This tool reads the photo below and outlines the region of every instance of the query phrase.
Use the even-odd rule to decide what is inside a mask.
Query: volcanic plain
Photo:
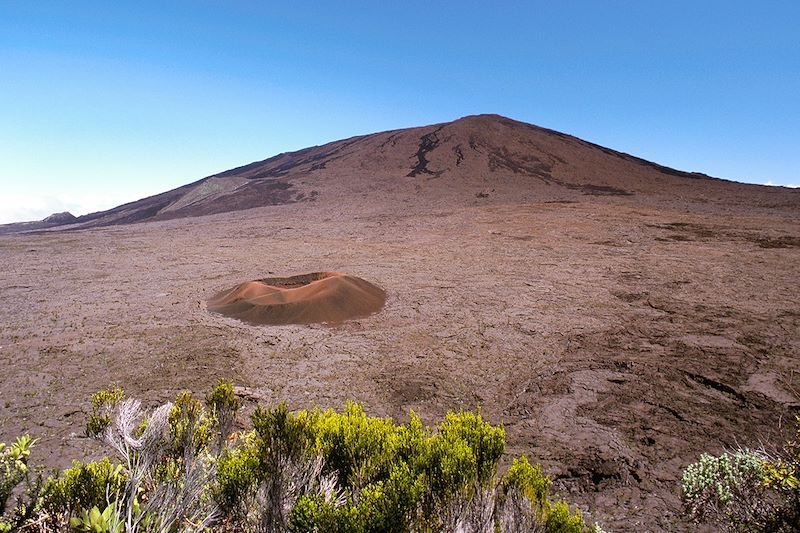
[[[670,169],[564,135],[495,116],[478,116],[446,124],[364,136],[277,157],[207,178],[160,196],[35,232],[12,232],[0,237],[0,442],[27,433],[41,439],[32,460],[55,468],[105,452],[83,434],[91,393],[115,383],[152,406],[187,388],[201,395],[221,378],[232,380],[248,406],[286,401],[294,409],[341,407],[349,400],[361,402],[369,414],[405,421],[411,409],[432,425],[449,411],[480,409],[487,422],[504,425],[510,455],[526,454],[553,478],[556,492],[612,531],[678,531],[692,529],[682,517],[679,495],[680,472],[702,452],[779,444],[791,434],[794,415],[800,413],[800,191],[738,184]],[[241,283],[317,272],[338,272],[361,278],[385,291],[385,306],[376,314],[329,324],[254,325],[208,311],[208,300]]]

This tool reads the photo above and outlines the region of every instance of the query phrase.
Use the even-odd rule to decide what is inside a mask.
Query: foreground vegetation
[[[234,422],[240,406],[230,383],[220,383],[202,402],[185,391],[172,402],[148,412],[117,388],[94,394],[86,433],[107,442],[115,456],[91,463],[75,462],[72,468],[47,476],[27,464],[34,441],[22,436],[10,447],[0,446],[0,531],[171,532],[175,531],[352,532],[436,532],[441,531],[582,533],[597,529],[586,526],[580,511],[550,499],[550,480],[523,457],[515,460],[501,477],[497,469],[505,448],[505,432],[484,422],[479,412],[451,414],[435,429],[425,427],[412,411],[407,425],[367,416],[358,404],[348,404],[343,412],[311,410],[291,413],[285,404],[254,411],[251,430],[234,434]]]
[[[716,456],[703,454],[699,461],[687,467],[682,478],[682,492],[685,507],[691,519],[697,522],[713,523],[722,530],[733,532],[800,533],[800,416],[796,420],[796,437],[786,443],[782,451],[771,454],[763,450],[741,450]]]

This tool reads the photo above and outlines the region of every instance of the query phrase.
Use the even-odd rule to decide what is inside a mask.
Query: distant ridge
[[[45,229],[67,224],[74,229],[201,216],[276,205],[334,202],[344,209],[387,209],[422,210],[469,205],[478,201],[493,203],[559,201],[574,201],[586,196],[653,197],[669,200],[708,202],[715,201],[742,203],[764,207],[800,204],[800,192],[735,183],[677,170],[561,133],[496,115],[467,116],[452,122],[359,136],[282,154],[225,171],[169,191],[110,209],[75,218],[67,213],[56,214],[33,226],[29,223],[0,226],[0,233]]]
[[[58,213],[55,213],[49,216],[42,220],[43,223],[54,224],[67,224],[75,222],[77,218],[69,212],[62,212]]]
[[[68,225],[76,222],[78,218],[68,212],[61,212],[52,214],[39,221],[22,222],[0,225],[0,234],[18,233],[41,230]]]

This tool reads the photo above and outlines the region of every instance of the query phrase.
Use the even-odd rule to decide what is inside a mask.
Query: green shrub
[[[457,414],[449,413],[438,429],[439,438],[452,443],[460,441],[468,446],[474,458],[477,479],[480,484],[485,484],[492,479],[496,472],[497,466],[505,448],[505,433],[503,428],[495,428],[483,421],[479,409],[477,413],[464,412]]]
[[[467,443],[459,438],[440,436],[431,438],[428,442],[424,462],[424,474],[431,502],[443,502],[455,495],[468,490],[472,485],[478,474],[477,462],[473,451]]]
[[[586,526],[583,520],[580,510],[576,510],[574,515],[570,513],[569,505],[564,502],[558,502],[551,507],[548,512],[545,521],[545,529],[546,533],[580,533],[586,530]]]
[[[301,496],[289,515],[288,530],[293,532],[360,533],[367,531],[357,508],[350,504],[340,505],[338,506],[318,496]]]
[[[326,470],[335,473],[341,487],[360,490],[370,483],[387,478],[394,457],[391,438],[396,430],[392,420],[368,417],[359,404],[348,403],[342,414],[329,410],[321,414],[313,413],[300,419],[307,420],[306,424],[313,438],[313,452],[322,456]]]
[[[105,507],[102,512],[96,506],[87,511],[85,510],[81,512],[80,516],[71,518],[70,523],[72,529],[79,532],[96,533],[123,533],[125,524],[119,515],[116,503],[114,502]]]
[[[239,521],[247,511],[256,484],[266,476],[259,468],[260,463],[257,451],[253,443],[254,435],[250,433],[242,436],[238,448],[225,453],[218,460],[216,471],[216,485],[213,492],[214,497],[224,514],[228,515]]]
[[[409,511],[415,508],[414,501],[415,497],[404,490],[396,490],[401,487],[405,488],[414,487],[402,481],[394,480],[390,483],[378,482],[370,485],[363,489],[357,503],[351,500],[338,505],[319,496],[302,496],[290,512],[288,527],[290,531],[304,532],[308,531],[354,533],[392,533],[412,530],[419,517]],[[411,502],[402,499],[411,496]]]
[[[424,483],[421,477],[412,472],[407,464],[401,463],[393,467],[386,481],[379,481],[364,488],[359,495],[357,510],[365,531],[373,532],[384,531],[388,532],[397,531],[406,531],[421,518],[419,513],[420,505],[425,489]]]
[[[124,391],[115,385],[110,388],[99,391],[91,397],[92,410],[85,429],[86,435],[90,437],[98,437],[111,423],[111,418],[110,413],[125,397]]]
[[[75,461],[72,468],[66,470],[58,477],[51,478],[44,486],[42,507],[51,515],[65,514],[73,515],[82,510],[89,510],[95,507],[104,509],[119,497],[125,485],[126,477],[122,471],[122,466],[112,464],[107,458],[98,462],[85,464]]]
[[[681,482],[683,502],[690,519],[696,522],[711,522],[728,531],[737,532],[800,532],[800,417],[797,417],[796,439],[786,443],[784,457],[771,457],[762,452],[743,450],[718,456],[702,454],[699,461],[688,466],[684,471]]]
[[[15,442],[9,447],[4,443],[0,443],[0,516],[5,511],[6,505],[9,498],[16,487],[26,479],[29,473],[28,462],[31,448],[36,444],[36,439],[31,439],[28,435],[24,435],[17,438]]]
[[[290,413],[286,404],[282,403],[275,407],[267,409],[257,408],[252,417],[253,426],[257,437],[256,444],[259,449],[259,455],[265,475],[276,470],[280,462],[287,460],[298,460],[305,455],[309,446],[313,444],[313,430],[317,416],[304,413],[297,415]]]
[[[170,455],[174,458],[182,458],[187,454],[193,454],[198,451],[203,450],[209,445],[212,440],[216,422],[205,410],[202,402],[193,398],[192,394],[188,391],[182,391],[174,402],[169,414],[168,420],[171,443]]]
[[[774,460],[765,464],[765,486],[775,494],[780,503],[773,508],[773,512],[771,517],[772,523],[779,525],[788,531],[800,531],[800,417],[796,417],[796,430],[794,439],[785,443],[785,457]],[[788,529],[793,524],[794,530]]]
[[[37,440],[24,435],[17,438],[14,443],[8,446],[4,443],[0,443],[0,533],[17,529],[33,516],[36,512],[35,505],[39,498],[44,481],[41,469],[31,469],[28,464],[31,451]],[[3,516],[9,499],[15,491],[17,495],[15,506],[10,514]]]
[[[588,530],[579,510],[572,514],[567,503],[563,502],[552,503],[549,496],[551,485],[551,480],[543,475],[539,465],[532,466],[525,456],[515,460],[503,479],[500,486],[501,490],[500,507],[507,505],[524,516],[516,518],[524,523],[544,524],[544,530],[548,533],[578,533]],[[596,526],[593,530],[598,531]]]
[[[226,445],[227,440],[231,437],[236,417],[241,406],[240,400],[235,396],[233,384],[220,379],[218,383],[206,397],[205,403],[209,417],[214,420],[218,431],[217,449],[220,450]]]
[[[513,462],[502,482],[502,492],[505,497],[516,495],[526,499],[531,505],[536,516],[545,519],[547,512],[548,500],[551,483],[550,479],[543,475],[539,465],[531,466],[526,457],[520,457]]]

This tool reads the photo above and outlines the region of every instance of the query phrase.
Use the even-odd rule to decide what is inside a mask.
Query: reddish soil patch
[[[269,278],[242,283],[230,289],[220,292],[208,301],[208,310],[255,325],[305,324],[314,323],[340,323],[352,318],[367,316],[381,310],[386,300],[385,292],[378,286],[359,278],[333,272],[319,272],[283,278]]]

